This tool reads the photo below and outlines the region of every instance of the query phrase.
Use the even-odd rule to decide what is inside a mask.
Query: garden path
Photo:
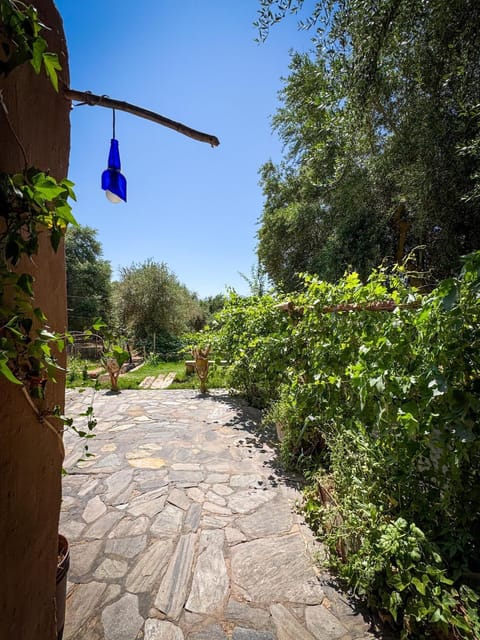
[[[143,379],[139,386],[140,388],[145,389],[167,389],[174,380],[176,376],[176,372],[168,372],[170,373],[160,374],[157,376],[148,376]]]
[[[259,412],[218,391],[202,397],[194,390],[122,391],[119,395],[98,391],[93,402],[98,423],[95,439],[89,441],[92,457],[78,463],[83,448],[79,438],[67,432],[65,439],[67,454],[60,530],[70,540],[71,555],[64,640],[347,640],[373,638],[364,619],[332,584],[328,575],[319,573],[311,556],[319,551],[312,536],[294,507],[300,496],[297,483],[275,469],[275,450],[254,434]],[[67,415],[77,416],[90,404],[92,391],[67,390]]]

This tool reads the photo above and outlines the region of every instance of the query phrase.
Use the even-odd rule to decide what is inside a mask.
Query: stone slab
[[[184,640],[184,635],[181,629],[169,621],[165,621],[151,618],[145,621],[144,634],[144,640]]]
[[[93,478],[87,481],[81,488],[78,492],[78,497],[82,497],[86,495],[96,488],[99,483],[99,479]]]
[[[206,478],[205,482],[209,484],[228,483],[230,480],[230,475],[225,473],[209,473]]]
[[[140,593],[149,592],[160,584],[165,569],[174,549],[174,541],[169,539],[157,541],[153,544],[140,556],[135,564],[126,577],[126,587],[128,591],[135,593]]]
[[[188,509],[191,503],[190,499],[187,496],[184,492],[177,488],[173,488],[169,493],[167,499],[168,502],[184,510]]]
[[[83,512],[82,516],[85,521],[89,524],[96,520],[107,511],[107,508],[98,495],[89,500]]]
[[[151,389],[167,389],[174,380],[176,376],[176,372],[170,372],[166,374],[160,374],[151,384]]]
[[[61,519],[60,528],[60,532],[67,538],[71,541],[71,542],[80,538],[82,533],[86,527],[86,523],[65,519],[69,517],[64,515],[63,515]]]
[[[141,458],[128,459],[128,463],[134,468],[147,469],[159,469],[165,466],[165,460],[161,458],[153,457],[145,457]]]
[[[275,492],[266,490],[244,490],[236,493],[229,497],[228,504],[233,513],[246,514],[251,512],[258,508],[261,505],[269,501],[275,496]]]
[[[281,604],[275,604],[270,607],[273,623],[275,627],[277,638],[277,640],[315,640],[315,639],[296,618]]]
[[[86,537],[100,539],[106,536],[106,535],[119,520],[123,517],[123,513],[119,511],[111,511],[106,513],[100,518],[91,525],[84,534]]]
[[[286,533],[290,531],[294,523],[293,515],[287,500],[281,496],[277,496],[266,504],[260,507],[250,515],[242,517],[237,519],[237,524],[246,535],[251,538],[256,538],[265,537],[276,534]]]
[[[197,534],[189,533],[181,536],[176,548],[175,552],[169,563],[155,600],[155,607],[172,619],[178,619],[182,610],[188,594],[188,587],[194,559],[194,554],[196,538]]]
[[[199,526],[202,510],[201,504],[193,503],[190,507],[186,515],[185,520],[183,527],[183,531],[186,533],[191,532],[196,532]]]
[[[204,514],[201,521],[202,528],[207,529],[225,528],[227,525],[231,525],[232,518],[211,515],[209,514]]]
[[[128,517],[123,518],[111,532],[108,537],[110,538],[117,538],[132,537],[146,533],[150,524],[149,518],[145,516],[139,516],[134,518]],[[119,510],[124,505],[117,505]]]
[[[227,496],[231,495],[234,491],[230,487],[225,484],[218,484],[220,483],[212,485],[212,490],[217,494],[224,497]]]
[[[91,616],[101,599],[107,586],[105,583],[89,582],[90,583],[76,585],[71,591],[67,599],[66,615],[65,619],[64,640],[68,640],[76,634]]]
[[[277,640],[272,633],[267,631],[259,631],[254,629],[248,628],[236,627],[233,631],[232,640]]]
[[[192,488],[187,489],[187,494],[189,498],[195,502],[202,503],[204,502],[205,496],[203,492],[204,491],[202,491],[196,487],[192,487]]]
[[[246,536],[240,531],[236,528],[232,527],[226,527],[225,530],[226,538],[229,545],[234,545],[246,541]]]
[[[231,515],[231,511],[227,508],[211,502],[205,502],[203,505],[204,510],[217,515],[224,515],[226,516]]]
[[[327,609],[323,605],[305,607],[305,619],[307,628],[314,636],[318,640],[336,640],[343,637],[348,633],[348,629]]]
[[[122,591],[122,587],[118,584],[109,584],[104,594],[102,601],[102,607],[111,602],[118,599]]]
[[[70,574],[72,577],[77,576],[82,576],[88,573],[95,564],[99,564],[97,558],[101,549],[103,544],[103,540],[93,540],[88,542],[74,543],[70,544]]]
[[[223,556],[224,534],[222,530],[214,530],[202,534],[200,542],[200,548],[205,547],[197,559],[190,594],[185,606],[190,611],[196,613],[213,614],[220,611],[223,607],[224,601],[228,593],[229,581],[225,561]]]
[[[128,567],[128,563],[125,561],[119,559],[105,558],[96,570],[94,576],[96,579],[103,580],[115,579],[123,577],[127,573]]]
[[[112,453],[108,455],[104,458],[100,458],[95,468],[96,472],[106,470],[113,469],[121,465],[121,460],[117,454]]]
[[[102,612],[101,619],[103,624],[105,636],[105,640],[131,640],[136,638],[144,622],[139,613],[138,602],[137,596],[130,594],[126,594],[117,601],[105,607]]]
[[[202,481],[204,475],[202,471],[191,470],[170,470],[170,481],[178,484],[185,487],[191,487],[195,486]]]
[[[105,553],[109,554],[122,556],[130,559],[136,556],[145,549],[147,542],[147,535],[140,535],[126,538],[115,538],[107,540],[105,546]]]
[[[105,494],[105,499],[108,504],[115,504],[119,502],[125,501],[125,493],[132,481],[133,477],[133,469],[123,469],[108,477],[106,481],[107,486],[107,490]]]
[[[212,491],[208,491],[205,497],[206,501],[223,507],[226,505],[226,501],[224,497]],[[228,488],[224,486],[226,485],[216,485],[223,487]]]
[[[320,604],[324,596],[314,571],[312,562],[306,555],[302,539],[300,535],[295,534],[281,537],[277,536],[256,540],[231,547],[231,565],[233,582],[240,586],[251,596],[252,600],[261,603],[269,603],[277,601],[286,601],[305,604]]]
[[[128,508],[129,513],[135,516],[145,515],[151,518],[160,512],[164,507],[166,500],[166,488],[162,487],[162,488],[144,493],[130,501]]]
[[[167,504],[163,510],[158,515],[152,523],[150,528],[150,532],[156,535],[164,537],[174,536],[181,531],[184,515],[184,511],[181,509],[171,504]]]
[[[188,636],[188,640],[228,640],[226,635],[221,626],[217,624],[213,624],[215,625],[210,625],[201,630],[191,634]]]
[[[252,606],[246,603],[230,598],[225,613],[225,617],[230,621],[237,623],[241,627],[260,629],[267,630],[270,628],[270,614],[267,610]]]
[[[264,477],[252,474],[238,474],[232,476],[230,482],[230,486],[236,488],[242,488],[253,487],[264,481]]]

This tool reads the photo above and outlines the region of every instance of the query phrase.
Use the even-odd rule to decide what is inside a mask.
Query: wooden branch
[[[216,136],[204,133],[191,128],[181,123],[172,120],[154,112],[126,102],[113,99],[106,96],[95,95],[90,92],[84,92],[75,90],[65,87],[63,91],[64,96],[69,100],[78,100],[90,106],[99,106],[116,109],[157,123],[174,130],[197,141],[209,143],[213,148],[221,144]]]
[[[393,312],[396,308],[405,309],[413,309],[421,307],[421,301],[414,301],[410,303],[397,303],[392,300],[385,300],[366,303],[344,303],[336,305],[326,306],[317,309],[318,313],[355,312],[367,311],[376,312]],[[304,311],[303,307],[295,307],[294,303],[290,301],[276,305],[276,308],[284,312],[290,313],[295,312],[299,315],[303,315]],[[308,307],[314,310],[315,307]]]
[[[421,304],[418,300],[410,303],[397,303],[391,300],[385,300],[383,301],[379,301],[368,303],[347,303],[336,305],[326,306],[319,310],[320,313],[351,312],[369,311],[378,312],[383,311],[392,312],[397,308],[404,309],[415,308],[419,308]]]
[[[287,301],[276,305],[274,306],[279,310],[283,312],[292,312],[295,308],[295,304],[291,301]]]

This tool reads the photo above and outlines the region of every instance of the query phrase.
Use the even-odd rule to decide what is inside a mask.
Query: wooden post
[[[1,516],[0,537],[2,586],[0,590],[0,639],[53,640],[57,637],[55,602],[62,464],[61,435],[42,423],[20,386],[12,384],[1,377],[0,382],[0,512]],[[0,80],[3,101],[8,109],[8,120],[0,108],[0,171],[11,174],[24,171],[25,159],[18,140],[23,147],[29,166],[48,171],[59,181],[67,176],[70,145],[69,103],[55,91],[44,73],[37,75],[29,63],[25,63]],[[18,268],[34,277],[35,304],[45,313],[53,331],[66,331],[66,296],[65,267],[63,242],[56,253],[52,250],[47,233],[42,233],[35,260],[21,263]],[[61,18],[52,0],[34,0],[41,22],[50,27],[42,33],[48,43],[48,50],[57,53],[62,68],[60,79],[64,84],[69,84],[67,51]],[[59,371],[56,383],[49,381],[46,387],[46,406],[64,408],[65,388],[64,375]],[[65,354],[59,354],[59,363],[65,365]]]

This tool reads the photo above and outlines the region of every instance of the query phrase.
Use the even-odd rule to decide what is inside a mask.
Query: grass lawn
[[[140,384],[146,377],[175,372],[176,376],[174,382],[167,388],[172,389],[199,389],[199,380],[196,374],[186,375],[184,360],[177,362],[163,362],[155,364],[146,363],[137,370],[121,375],[119,379],[119,389],[138,389]],[[89,379],[83,372],[86,365],[87,371],[98,368],[100,364],[76,360],[68,363],[67,388],[82,387],[95,387],[95,380]],[[207,388],[222,388],[226,386],[224,366],[211,365],[207,384]],[[99,389],[110,389],[109,380],[99,381]]]

